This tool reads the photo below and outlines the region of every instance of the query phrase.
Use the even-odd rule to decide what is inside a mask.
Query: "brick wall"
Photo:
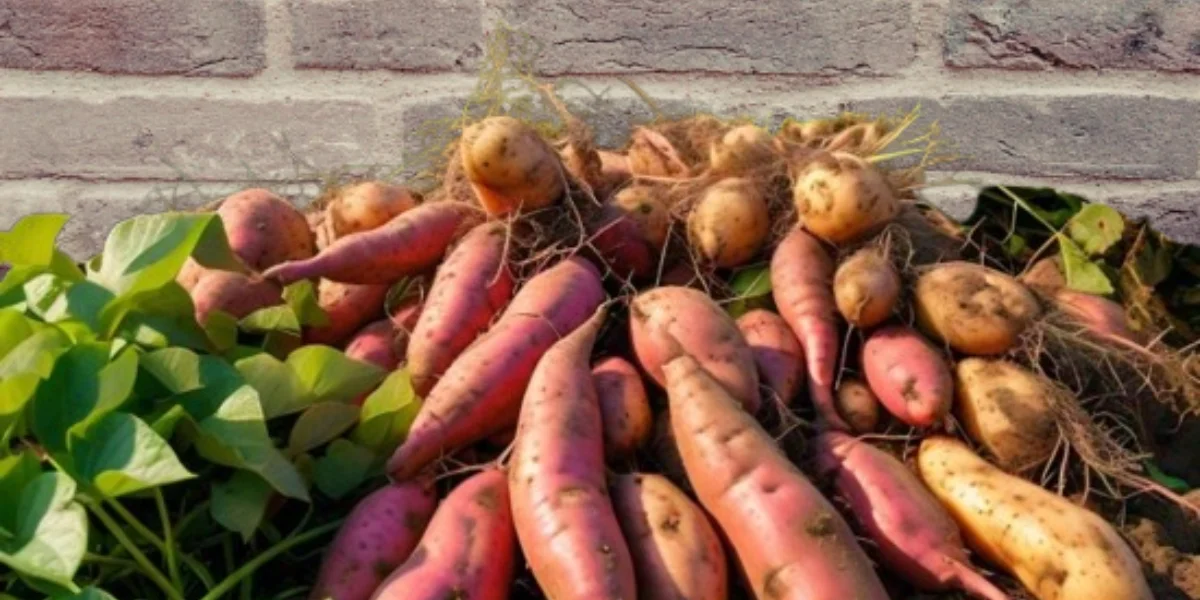
[[[474,85],[486,34],[503,22],[535,37],[542,45],[541,70],[580,82],[569,94],[614,144],[630,122],[651,118],[650,112],[616,77],[627,77],[648,91],[669,112],[701,110],[779,118],[786,114],[820,116],[846,109],[895,112],[921,104],[924,120],[936,119],[962,158],[933,177],[965,183],[931,188],[926,194],[954,211],[969,210],[970,182],[1048,182],[1148,215],[1174,236],[1200,242],[1200,1],[1187,0],[849,0],[842,2],[687,0],[672,3],[595,0],[0,0],[0,227],[31,211],[66,210],[76,215],[65,240],[78,254],[94,251],[107,226],[137,211],[192,206],[246,185],[268,185],[301,201],[313,194],[320,175],[335,169],[416,169],[421,144],[411,135],[427,120],[453,114]]]

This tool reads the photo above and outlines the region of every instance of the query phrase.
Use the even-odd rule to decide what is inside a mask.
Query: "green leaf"
[[[238,320],[231,315],[221,310],[212,310],[207,316],[203,328],[210,342],[218,352],[224,353],[237,346],[238,336]]]
[[[96,419],[119,408],[130,396],[136,379],[138,362],[136,353],[128,350],[118,355],[115,361],[109,362],[111,346],[107,344],[85,343],[73,347],[58,359],[50,376],[38,387],[31,409],[31,425],[41,444],[53,453],[67,450],[66,435],[69,429],[82,422]]]
[[[405,437],[420,407],[420,402],[412,386],[410,373],[405,369],[399,369],[390,374],[379,387],[364,402],[359,417],[359,423],[351,435],[353,440],[381,454],[390,453]]]
[[[7,262],[17,266],[51,266],[56,251],[55,242],[61,230],[70,217],[65,214],[36,214],[23,217],[8,231],[0,232],[0,262]]]
[[[1004,247],[1005,252],[1010,256],[1015,257],[1020,257],[1022,253],[1028,248],[1028,243],[1024,236],[1014,233],[1005,240]]]
[[[300,348],[288,356],[287,363],[297,375],[312,397],[314,402],[348,402],[375,387],[387,374],[379,367],[349,358],[344,353],[331,347],[319,345],[311,345]]]
[[[321,308],[316,288],[310,280],[302,280],[285,287],[283,294],[283,298],[301,324],[307,326],[325,326],[329,324],[329,318],[325,311]]]
[[[238,471],[228,480],[213,483],[212,489],[210,511],[214,520],[230,531],[240,534],[244,542],[248,542],[261,523],[272,495],[272,488],[262,478],[245,471]]]
[[[15,346],[0,359],[0,378],[25,373],[36,373],[44,378],[49,376],[58,357],[68,350],[70,341],[60,330],[50,327],[42,327],[33,321],[35,332]]]
[[[2,359],[11,351],[41,328],[19,311],[11,309],[0,309],[0,359]]]
[[[749,311],[758,308],[764,308],[770,305],[772,288],[769,270],[769,265],[756,265],[739,270],[731,279],[729,284],[734,297],[728,305],[727,310],[733,317],[737,318]]]
[[[34,278],[25,284],[24,289],[28,309],[47,323],[59,323],[70,320],[79,321],[94,331],[100,331],[101,325],[100,317],[104,309],[114,298],[113,294],[105,288],[93,282],[85,281],[71,281],[50,273],[47,273]]]
[[[1154,463],[1150,461],[1145,461],[1144,465],[1147,470],[1149,476],[1152,480],[1177,493],[1184,494],[1190,491],[1190,485],[1182,479],[1169,475],[1164,472]]]
[[[1105,252],[1121,239],[1124,231],[1124,219],[1118,211],[1108,206],[1097,204],[1089,204],[1072,217],[1067,225],[1067,233],[1087,254],[1095,256]]]
[[[159,288],[174,280],[187,258],[195,252],[205,254],[206,259],[227,268],[237,268],[231,254],[223,256],[228,250],[228,244],[223,252],[217,247],[225,238],[220,221],[214,214],[184,213],[166,213],[140,216],[121,222],[112,230],[106,242],[99,269],[89,277],[120,296],[127,296]]]
[[[162,348],[170,346],[178,346],[200,350],[209,350],[209,335],[195,320],[194,305],[186,290],[174,281],[152,291],[126,296],[111,304],[105,312],[105,329],[150,348]]]
[[[297,420],[292,429],[288,445],[288,453],[294,456],[320,446],[338,437],[356,424],[359,419],[360,408],[352,404],[337,402],[323,402],[314,404],[304,411]]]
[[[85,511],[74,499],[76,484],[68,477],[59,473],[48,472],[37,476],[25,486],[17,499],[17,519],[13,539],[0,540],[0,561],[22,574],[66,586],[70,584],[86,550],[88,526]]]
[[[261,353],[236,361],[235,366],[245,379],[258,393],[262,403],[265,418],[269,420],[281,416],[301,411],[312,404],[312,397],[292,367],[267,353]]]
[[[1059,241],[1064,273],[1066,278],[1068,287],[1078,291],[1105,296],[1113,293],[1114,289],[1110,280],[1101,267],[1090,260],[1076,244],[1060,234]]]
[[[25,408],[34,395],[42,379],[39,374],[30,372],[9,376],[0,380],[0,448],[6,448],[17,426],[21,422]]]
[[[78,593],[54,596],[52,600],[116,600],[118,599],[101,589],[89,586],[83,589]]]
[[[369,449],[343,439],[333,441],[322,458],[316,461],[314,469],[315,484],[325,495],[333,499],[340,499],[363,483],[369,477],[375,458],[374,453]]]
[[[9,499],[18,498],[22,490],[42,473],[40,462],[31,450],[7,457],[0,458],[0,498]],[[16,531],[19,518],[17,502],[7,501],[0,503],[0,529],[11,533]],[[0,540],[4,540],[4,535],[0,534]]]
[[[76,472],[83,478],[91,482],[98,491],[108,497],[113,498],[189,479],[196,476],[184,467],[169,444],[142,420],[128,413],[113,412],[96,421],[72,438],[70,451]]]
[[[423,279],[418,277],[408,277],[402,279],[393,285],[389,290],[385,300],[385,310],[387,315],[392,315],[405,304],[423,296],[425,292]]]
[[[261,308],[242,318],[238,325],[240,329],[252,333],[265,333],[275,331],[280,331],[296,335],[301,333],[301,324],[292,308],[286,305],[279,305]]]

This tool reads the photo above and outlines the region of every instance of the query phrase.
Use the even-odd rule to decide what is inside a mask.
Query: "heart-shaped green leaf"
[[[50,266],[55,257],[56,249],[55,242],[63,227],[70,217],[64,214],[35,214],[24,217],[15,223],[9,231],[0,231],[0,262],[6,262],[20,266]]]
[[[312,404],[312,398],[304,384],[291,366],[267,353],[261,353],[236,361],[235,366],[245,379],[259,394],[262,403],[265,418],[269,420],[281,416],[301,411]]]
[[[409,372],[402,368],[390,374],[384,381],[364,402],[359,417],[359,423],[351,435],[352,439],[380,454],[390,454],[395,447],[404,440],[412,423],[420,407],[420,400],[413,389]]]
[[[314,402],[348,402],[375,387],[387,374],[377,366],[349,358],[339,350],[327,346],[311,345],[299,349],[289,355],[286,362],[294,371],[310,394]]]
[[[94,488],[107,497],[116,497],[178,482],[195,477],[182,464],[169,444],[142,420],[128,413],[112,412],[94,422],[72,437],[70,450],[75,470],[81,478],[91,482]]]
[[[314,476],[316,487],[329,498],[340,499],[363,483],[370,475],[376,459],[375,454],[369,449],[344,439],[337,439],[330,444],[324,456],[315,462]]]
[[[1121,239],[1125,227],[1124,219],[1118,211],[1108,206],[1097,204],[1090,204],[1085,206],[1071,218],[1067,225],[1067,233],[1081,248],[1087,255],[1098,255],[1105,252]]]
[[[17,518],[11,539],[0,540],[0,562],[26,575],[65,586],[70,584],[86,550],[88,526],[85,511],[75,500],[75,483],[68,477],[60,473],[48,472],[39,475],[27,484],[16,499]]]
[[[50,375],[38,388],[31,409],[31,425],[40,442],[47,450],[57,453],[67,450],[67,431],[78,424],[96,419],[119,408],[130,397],[137,374],[137,354],[130,349],[122,352],[110,362],[111,344],[91,342],[77,345],[58,358]]]
[[[106,287],[119,296],[127,296],[160,288],[173,280],[189,256],[196,254],[198,261],[216,268],[236,269],[239,264],[229,249],[220,220],[214,214],[165,213],[138,216],[120,223],[111,232],[106,242],[99,267],[89,278]]]
[[[1110,295],[1114,290],[1111,281],[1102,268],[1090,260],[1076,244],[1060,234],[1059,239],[1064,273],[1066,278],[1068,287],[1074,290],[1100,295]]]
[[[340,402],[320,402],[308,407],[300,416],[293,427],[289,438],[288,453],[294,456],[325,444],[352,428],[358,422],[360,409],[356,405]]]
[[[241,536],[244,542],[248,542],[261,523],[272,495],[272,487],[260,477],[247,471],[236,471],[230,479],[214,483],[212,487],[210,513],[216,522]]]

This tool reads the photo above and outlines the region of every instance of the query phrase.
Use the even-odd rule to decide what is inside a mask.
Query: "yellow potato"
[[[760,191],[751,181],[741,178],[728,178],[718,182],[703,192],[688,217],[688,233],[691,244],[701,258],[720,267],[733,267],[746,263],[760,251],[766,242],[771,227],[767,204]]]
[[[899,214],[900,204],[884,173],[857,155],[841,152],[821,154],[800,170],[793,183],[793,197],[801,222],[808,231],[834,244],[842,244],[856,240],[875,232]]]
[[[921,478],[962,529],[969,546],[984,558],[1012,574],[1039,600],[1153,600],[1138,559],[1115,529],[1099,516],[1028,481],[1002,471],[981,458],[959,440],[938,435],[922,441],[918,455],[918,467]]]
[[[530,211],[550,206],[564,194],[564,172],[558,153],[534,130],[519,120],[504,115],[485,119],[466,128],[460,142],[464,171],[484,209],[494,216],[504,215],[520,210]]]
[[[896,269],[878,248],[868,247],[858,251],[840,264],[835,273],[834,282],[835,299],[839,311],[848,322],[860,328],[869,328],[881,323],[890,317],[900,296],[901,281]]]
[[[994,355],[1003,353],[1013,347],[1030,322],[1040,314],[1041,308],[1033,294],[1022,284],[1009,275],[977,264],[957,261],[937,265],[920,276],[915,287],[915,305],[918,325],[928,334],[946,343],[960,352],[975,355]]]
[[[977,358],[967,358],[956,365],[955,373],[958,416],[971,438],[984,447],[998,465],[1010,471],[1020,472],[1043,464],[1053,452],[1057,439],[1057,432],[1051,402],[1054,391],[1051,384],[1039,375],[1008,361]]]
[[[839,413],[855,433],[868,433],[874,431],[879,422],[880,412],[880,404],[878,399],[865,382],[855,378],[845,378],[838,387],[836,397],[836,406]]]
[[[772,137],[766,130],[754,125],[742,125],[729,130],[720,140],[714,142],[709,149],[710,168],[716,173],[728,175],[740,172],[750,171],[771,164],[776,158]]]
[[[341,189],[326,209],[335,238],[339,238],[351,234],[374,229],[386,223],[396,216],[416,206],[418,199],[405,188],[379,181],[369,181],[351,185]]]

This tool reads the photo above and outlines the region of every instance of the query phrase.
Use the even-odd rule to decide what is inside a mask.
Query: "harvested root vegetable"
[[[707,515],[682,491],[661,475],[636,473],[615,476],[611,484],[612,501],[633,558],[638,588],[638,597],[689,600],[725,600],[728,596],[727,561],[719,539]]]
[[[1038,600],[1151,600],[1152,596],[1139,561],[1116,530],[1098,515],[1019,477],[1007,474],[981,458],[959,440],[937,435],[923,440],[918,455],[919,473],[925,484],[957,522],[972,550],[1016,577]]]
[[[495,325],[458,357],[424,400],[406,438],[390,459],[387,468],[393,478],[401,480],[411,477],[445,454],[494,434],[516,423],[521,401],[538,360],[559,338],[580,326],[606,298],[598,272],[584,259],[572,256],[527,281]]]
[[[678,355],[681,349],[694,349],[701,354],[702,364],[732,395],[740,400],[748,412],[754,414],[760,406],[759,381],[753,353],[732,318],[702,291],[680,287],[658,287],[636,296],[630,304],[630,328],[632,344],[639,363],[655,382],[664,387],[666,383],[662,365]]]
[[[778,160],[774,147],[774,138],[764,129],[755,125],[747,124],[730,129],[720,139],[712,144],[709,150],[709,167],[716,174],[731,175],[760,170]]]
[[[853,432],[862,434],[874,431],[879,424],[879,400],[867,385],[859,379],[851,378],[844,378],[838,387],[836,400],[838,412],[849,425]]]
[[[762,382],[780,403],[789,406],[793,403],[805,380],[805,372],[803,351],[791,328],[780,316],[767,310],[758,309],[747,312],[737,319],[736,323],[752,352]]]
[[[231,248],[246,266],[255,271],[260,271],[281,263],[309,258],[315,253],[315,243],[305,216],[285,200],[265,189],[248,189],[230,196],[223,201],[217,211],[224,228]]]
[[[336,239],[351,234],[375,229],[383,225],[398,215],[416,206],[419,201],[407,188],[378,181],[368,181],[342,187],[326,207],[329,224]]]
[[[1068,285],[1061,266],[1061,258],[1057,255],[1041,259],[1035,263],[1024,273],[1018,277],[1019,281],[1032,289],[1044,294],[1051,295]]]
[[[862,367],[868,384],[882,405],[899,420],[914,427],[933,427],[941,424],[949,412],[953,403],[954,383],[945,359],[919,332],[904,326],[892,326],[875,331],[865,342],[862,349]]]
[[[659,188],[645,185],[635,185],[623,189],[603,205],[594,226],[590,228],[594,234],[591,244],[601,253],[601,258],[611,269],[622,275],[624,270],[636,277],[648,277],[656,272],[662,250],[668,234],[670,218],[666,207],[659,197]]]
[[[1026,287],[1007,274],[976,264],[956,261],[936,265],[919,277],[914,292],[917,321],[923,331],[961,352],[974,355],[993,355],[1005,352],[1012,348],[1031,321],[1040,314],[1040,307],[1035,297]]]
[[[564,169],[558,154],[533,128],[518,120],[504,115],[487,118],[466,128],[459,143],[464,171],[485,211],[494,216],[501,216],[520,211],[531,211],[548,207],[562,197],[565,189]]]
[[[711,514],[733,549],[749,586],[757,598],[803,598],[808,600],[887,599],[887,594],[849,526],[752,417],[738,407],[738,403],[693,357],[683,355],[664,365],[674,436],[684,468],[702,506]]]
[[[391,484],[368,495],[357,504],[341,527],[328,549],[309,599],[368,600],[390,571],[406,561],[417,545],[437,505],[437,497],[431,481],[423,479],[399,484]]]
[[[666,476],[677,485],[681,487],[690,488],[679,454],[674,438],[669,411],[660,411],[655,420],[652,447],[652,452],[657,464],[657,470]]]
[[[1006,470],[1020,472],[1040,465],[1050,458],[1058,439],[1058,431],[1051,403],[1055,392],[1051,383],[1035,373],[1008,361],[976,358],[968,358],[958,362],[955,369],[957,406],[956,411],[967,433],[991,455],[995,463]]]
[[[660,133],[650,129],[638,127],[631,134],[631,143],[627,151],[628,168],[635,177],[674,179],[688,177],[690,169],[682,159],[678,151],[670,141]]]
[[[425,203],[406,212],[378,228],[339,239],[315,257],[280,264],[265,271],[264,276],[287,284],[303,279],[322,278],[342,283],[369,284],[388,284],[425,271],[439,262],[461,227],[471,216],[470,209],[460,204],[449,202]]]
[[[189,257],[184,263],[176,277],[176,282],[190,294],[203,277],[215,270],[205,267]]]
[[[864,237],[880,229],[900,213],[900,204],[886,177],[881,171],[859,156],[841,152],[823,153],[809,162],[796,175],[793,190],[794,202],[804,228],[820,238],[835,244],[844,244]]]
[[[487,222],[472,229],[452,251],[438,270],[407,349],[407,363],[417,396],[425,396],[458,355],[484,331],[512,297],[514,282],[506,260],[506,230],[503,223]]]
[[[370,599],[375,600],[446,600],[452,598],[476,600],[508,600],[514,570],[516,549],[509,495],[505,473],[490,467],[470,477],[454,488],[436,510],[417,547],[406,561],[389,575]]]
[[[220,310],[238,319],[245,317],[257,310],[268,307],[283,304],[282,288],[274,282],[256,277],[230,271],[212,270],[202,276],[191,291],[197,323],[204,323],[213,311]]]
[[[834,275],[834,293],[838,310],[849,323],[861,328],[873,327],[888,319],[894,311],[901,292],[901,280],[895,268],[879,249],[871,247],[860,250],[839,265]]]
[[[938,502],[906,466],[891,455],[844,433],[832,431],[818,436],[816,443],[816,462],[822,474],[832,477],[838,493],[848,504],[853,517],[876,545],[880,558],[888,568],[918,588],[928,591],[962,589],[974,596],[988,600],[1006,600],[1008,596],[972,568],[958,527]]]
[[[793,330],[802,347],[806,361],[809,394],[820,419],[837,428],[844,429],[849,427],[837,412],[834,401],[833,388],[840,342],[832,286],[834,271],[831,258],[819,241],[797,226],[777,246],[770,265],[773,298],[780,314]]]
[[[627,157],[620,153],[602,150],[583,151],[574,144],[568,144],[561,152],[562,160],[565,167],[575,178],[589,184],[595,197],[601,200],[606,199],[630,180],[632,175],[630,171]]]
[[[304,331],[305,342],[311,344],[321,344],[339,347],[349,338],[366,324],[382,316],[384,303],[388,293],[389,285],[360,285],[339,283],[322,279],[317,285],[318,303],[329,319],[327,324],[309,328]]]
[[[613,356],[600,361],[592,368],[592,376],[597,391],[602,420],[605,454],[609,461],[621,460],[630,456],[649,439],[653,428],[653,416],[645,388],[640,375],[634,366],[622,358]]]
[[[395,324],[389,319],[383,319],[370,324],[358,332],[346,345],[345,355],[350,358],[374,365],[388,372],[393,371],[399,366],[403,355],[398,347],[407,342],[407,334],[397,332]],[[369,392],[361,395],[352,402],[360,407],[370,395]]]
[[[1138,344],[1142,343],[1144,336],[1133,330],[1130,326],[1123,306],[1107,298],[1064,288],[1054,293],[1052,299],[1054,306],[1086,328],[1091,333],[1101,338],[1120,339]]]
[[[513,517],[517,534],[532,573],[548,599],[620,600],[637,598],[631,555],[622,534],[607,491],[600,410],[588,360],[606,315],[602,307],[583,325],[553,345],[538,362],[523,401],[509,475]]]
[[[884,126],[877,122],[867,122],[850,126],[830,137],[825,145],[825,149],[831,151],[843,151],[861,156],[875,154],[888,132]]]
[[[748,178],[726,178],[706,189],[688,214],[688,238],[697,255],[718,267],[729,268],[744,264],[750,260],[764,247],[770,232],[770,217],[766,201],[757,185]]]

